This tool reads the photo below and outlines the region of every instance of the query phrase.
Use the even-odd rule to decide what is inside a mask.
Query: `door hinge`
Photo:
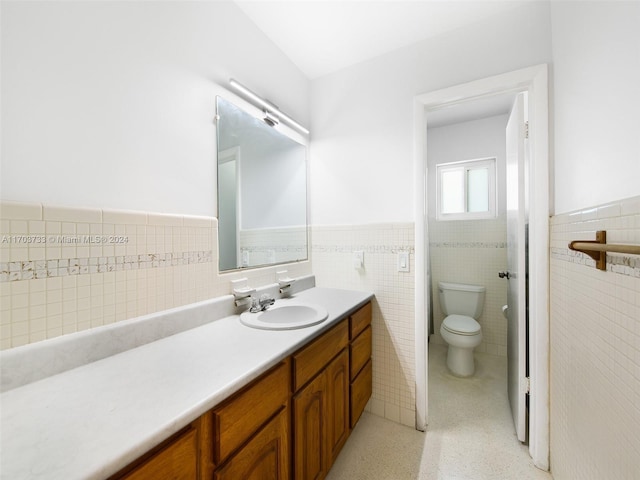
[[[525,392],[528,396],[530,393],[530,388],[531,386],[530,377],[525,377]]]
[[[524,125],[524,137],[525,139],[529,139],[529,121],[526,121]]]

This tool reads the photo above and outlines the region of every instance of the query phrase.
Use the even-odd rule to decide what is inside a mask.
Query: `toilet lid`
[[[443,323],[443,327],[450,332],[461,335],[474,335],[480,333],[481,327],[477,321],[471,317],[463,315],[457,315],[453,314],[446,317]]]

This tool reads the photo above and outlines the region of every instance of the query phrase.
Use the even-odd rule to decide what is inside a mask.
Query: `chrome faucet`
[[[253,297],[251,306],[249,310],[252,313],[256,313],[267,310],[271,306],[275,303],[275,299],[267,294],[263,294],[259,299]]]

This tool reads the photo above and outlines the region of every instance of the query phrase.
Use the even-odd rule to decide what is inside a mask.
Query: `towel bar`
[[[602,270],[606,270],[606,252],[620,253],[624,253],[636,255],[640,255],[640,245],[614,244],[606,244],[606,230],[601,230],[596,232],[596,241],[579,240],[570,242],[569,249],[582,252],[589,256],[596,261],[596,268]]]

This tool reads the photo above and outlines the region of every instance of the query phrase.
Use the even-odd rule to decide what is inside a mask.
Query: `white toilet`
[[[441,326],[440,332],[442,337],[448,344],[447,365],[453,374],[464,377],[473,375],[475,369],[473,351],[481,343],[482,337],[481,326],[476,320],[482,312],[484,304],[485,286],[439,282],[439,296],[441,309],[446,316]]]

